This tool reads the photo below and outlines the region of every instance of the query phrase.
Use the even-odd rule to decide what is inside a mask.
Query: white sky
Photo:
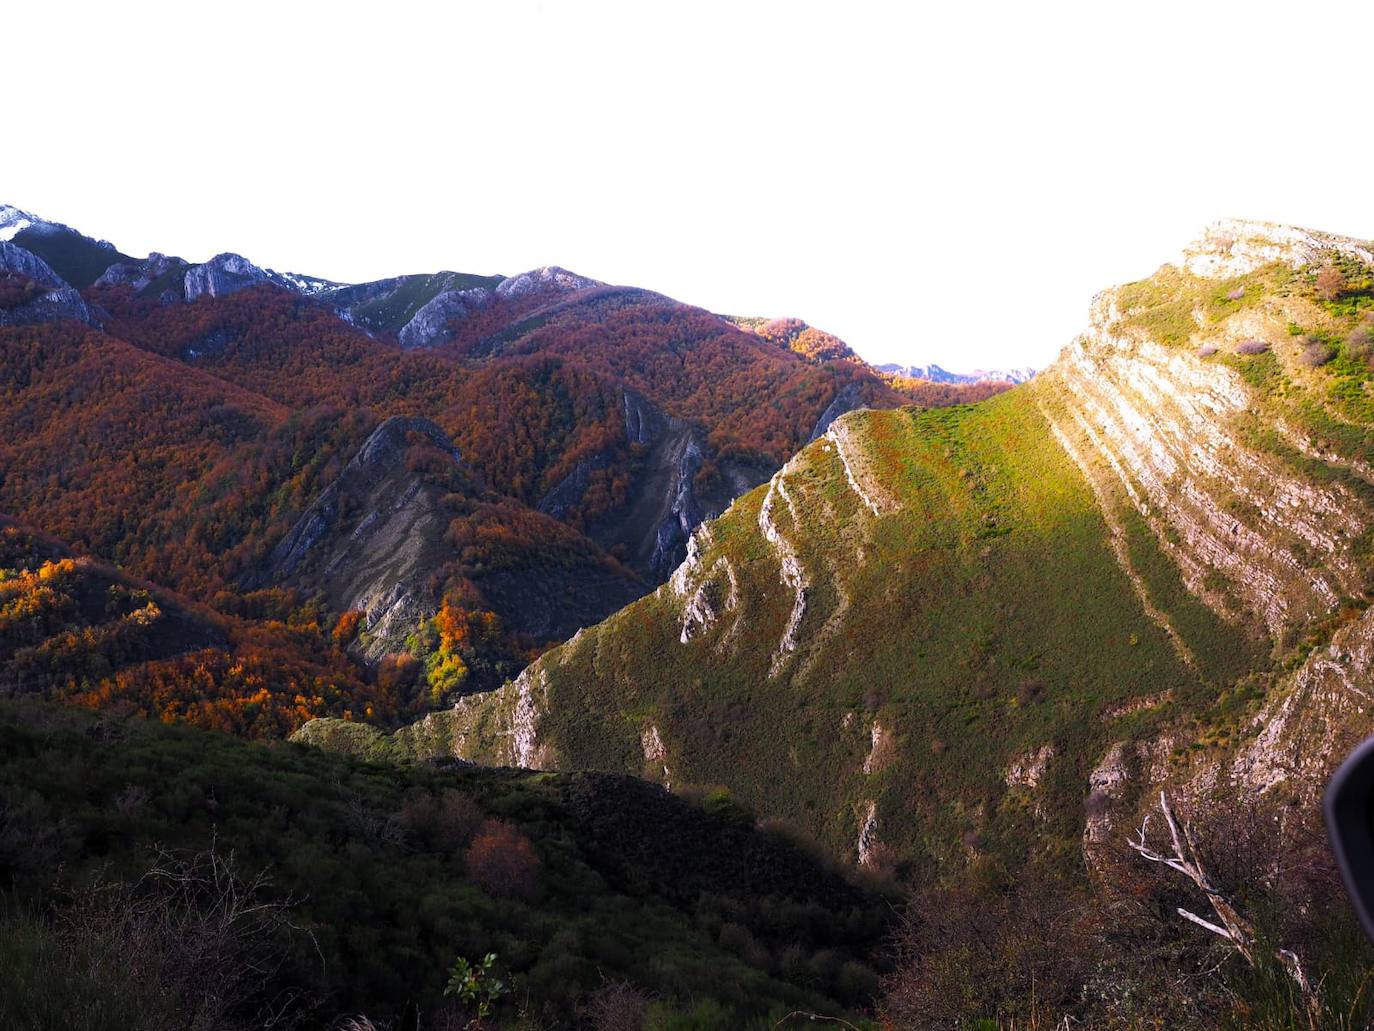
[[[1374,7],[1357,3],[901,3],[405,3],[63,4],[10,4],[0,27],[0,62],[10,102],[0,152],[0,200],[114,241],[131,254],[158,249],[196,260],[233,249],[266,266],[351,281],[440,268],[509,273],[555,263],[604,280],[646,286],[721,312],[797,316],[843,337],[870,361],[939,362],[951,367],[1045,364],[1076,331],[1097,288],[1148,274],[1217,216],[1259,217],[1374,238],[1374,146],[1368,98]]]

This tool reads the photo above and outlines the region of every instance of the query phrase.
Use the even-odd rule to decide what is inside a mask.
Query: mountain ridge
[[[1091,851],[1163,785],[1190,791],[1232,776],[1239,791],[1290,796],[1306,806],[1344,748],[1374,728],[1352,689],[1369,665],[1374,416],[1363,385],[1374,383],[1374,253],[1363,240],[1234,220],[1218,223],[1150,278],[1097,295],[1087,330],[1036,378],[973,408],[849,413],[693,538],[685,563],[653,594],[538,659],[508,688],[469,698],[388,739],[374,733],[361,747],[372,756],[455,755],[535,767],[613,769],[671,782],[725,782],[760,809],[800,822],[842,855],[872,863],[880,845],[947,867],[970,861],[963,834],[1010,860],[1030,835]]]

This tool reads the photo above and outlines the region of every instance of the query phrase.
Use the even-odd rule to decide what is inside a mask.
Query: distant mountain
[[[908,378],[946,384],[968,384],[988,382],[1004,382],[1015,384],[1026,382],[1036,375],[1037,370],[1028,367],[1003,370],[977,370],[967,373],[952,373],[936,364],[923,365],[904,365],[888,363],[877,366],[880,371]]]
[[[350,285],[271,269],[228,251],[199,263],[157,252],[141,258],[18,208],[2,207],[0,228],[0,509],[90,555],[230,614],[312,628],[324,648],[348,649],[368,689],[344,678],[361,715],[421,711],[453,693],[493,687],[518,674],[533,655],[654,588],[682,560],[691,531],[768,477],[794,451],[845,410],[967,398],[896,389],[826,334],[783,319],[776,339],[646,289],[612,286],[552,265],[512,276],[436,272]],[[387,706],[367,694],[378,685],[391,695]]]

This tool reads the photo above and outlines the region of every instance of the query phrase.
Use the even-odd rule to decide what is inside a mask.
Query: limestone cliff
[[[92,324],[94,319],[92,312],[76,289],[61,279],[47,263],[29,251],[12,243],[0,241],[0,280],[12,286],[12,296],[0,309],[0,326],[19,325],[73,319]]]

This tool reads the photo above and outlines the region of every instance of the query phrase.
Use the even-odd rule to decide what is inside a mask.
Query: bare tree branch
[[[1214,881],[1201,858],[1189,823],[1178,823],[1165,791],[1161,791],[1159,805],[1169,832],[1172,855],[1162,853],[1149,845],[1149,814],[1145,816],[1134,838],[1128,840],[1129,847],[1148,861],[1161,864],[1186,876],[1207,898],[1220,923],[1213,923],[1181,907],[1176,911],[1185,919],[1229,941],[1238,954],[1252,967],[1257,966],[1255,929]],[[1304,1002],[1309,1026],[1314,1031],[1319,1025],[1322,1010],[1319,992],[1304,972],[1298,957],[1292,950],[1279,948],[1273,953],[1300,991]]]

